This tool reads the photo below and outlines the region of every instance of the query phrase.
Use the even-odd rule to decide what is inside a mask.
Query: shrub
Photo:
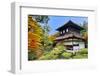
[[[88,58],[88,54],[83,54],[83,56],[82,54],[83,58]]]
[[[61,54],[63,58],[67,59],[71,58],[72,54],[72,53],[65,52]]]
[[[54,59],[58,59],[62,53],[63,53],[65,49],[64,46],[58,45],[60,46],[57,46],[51,51],[44,55],[39,58],[41,60],[47,60]]]
[[[88,49],[84,48],[85,49],[82,49],[78,52],[81,54],[88,54]]]
[[[56,55],[60,54],[64,51],[62,50],[57,49],[59,48],[54,48],[50,53]]]
[[[75,59],[79,59],[86,58],[89,56],[86,54],[78,54],[72,57]]]
[[[49,53],[49,54],[44,55],[39,58],[41,60],[48,60],[57,59],[58,57],[58,55],[53,54]]]
[[[51,56],[49,54],[45,54],[47,55],[42,56],[38,59],[43,60],[51,59]]]
[[[84,57],[81,55],[77,55],[72,57],[75,59],[82,59]]]
[[[75,53],[76,54],[72,56],[74,57],[72,58],[77,59],[87,58],[88,56],[88,51],[85,47],[84,49],[82,49]]]

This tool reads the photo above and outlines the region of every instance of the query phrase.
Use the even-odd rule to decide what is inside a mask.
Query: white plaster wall
[[[73,44],[79,44],[79,46],[75,46],[74,45],[73,50],[77,50],[76,51],[81,49],[84,48],[85,48],[85,46],[84,42],[73,42]],[[72,42],[65,42],[64,45],[72,45]]]
[[[77,44],[81,44],[81,42],[65,42],[64,45],[68,45]]]
[[[79,45],[80,49],[85,48],[85,46],[84,42],[79,42]]]
[[[64,45],[72,45],[72,42],[64,42]]]

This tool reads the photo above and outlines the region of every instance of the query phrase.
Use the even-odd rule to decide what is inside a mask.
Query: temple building
[[[67,50],[74,51],[75,50],[79,50],[83,48],[85,48],[85,43],[83,38],[80,32],[85,29],[83,28],[77,24],[73,22],[71,20],[67,22],[67,23],[60,27],[55,30],[59,31],[59,33],[60,33],[58,37],[56,37],[56,40],[55,40],[57,44],[60,43],[61,43],[65,46]]]

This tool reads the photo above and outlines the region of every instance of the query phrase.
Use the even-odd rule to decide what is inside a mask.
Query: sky
[[[73,16],[49,16],[49,19],[48,24],[50,27],[50,32],[49,33],[50,35],[56,33],[58,31],[56,29],[61,26],[62,26],[70,20],[74,22],[75,23],[80,25],[81,23],[81,27],[84,21],[88,22],[88,18],[87,17]]]

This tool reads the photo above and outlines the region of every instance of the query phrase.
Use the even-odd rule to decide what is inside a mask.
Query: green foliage
[[[50,40],[49,39],[49,34],[50,28],[48,24],[48,16],[43,16],[44,19],[43,20],[44,26],[42,28],[43,32],[43,36],[41,41],[43,48],[41,48],[45,51],[49,51],[52,50],[53,47],[52,46],[53,42]],[[46,22],[46,20],[47,20],[47,21]]]
[[[51,42],[48,38],[44,36],[42,40],[43,49],[46,53],[46,51],[51,51],[53,47],[52,48],[53,42]]]
[[[77,55],[73,56],[73,59],[82,59],[84,57],[81,55]]]
[[[78,54],[74,56],[73,55],[73,59],[79,59],[88,58],[88,55],[86,54]]]
[[[65,47],[63,46],[56,46],[51,52],[51,54],[58,55],[62,53],[63,51],[64,53]]]
[[[57,59],[58,57],[58,55],[50,53],[49,53],[45,55],[44,55],[39,58],[41,60],[48,60]]]
[[[65,47],[63,45],[59,45],[55,47],[58,48],[60,50],[65,50]]]
[[[36,59],[36,55],[32,52],[28,52],[28,60],[35,60]]]
[[[81,51],[76,52],[76,55],[73,56],[74,59],[77,59],[88,58],[88,49],[84,48],[84,49],[79,50]]]
[[[65,50],[64,46],[56,46],[53,50],[44,55],[39,58],[41,60],[45,60],[58,59],[62,56],[60,56],[64,51]]]
[[[57,45],[52,51],[48,52],[47,52],[38,59],[43,60],[47,60],[60,59],[72,59],[70,58],[74,59],[78,59],[87,58],[88,57],[88,53],[87,49],[82,49],[79,51],[74,53],[68,52],[65,51],[65,47],[61,45]]]
[[[48,16],[36,15],[32,15],[33,18],[38,22],[43,23],[47,23],[49,19],[49,17]]]
[[[72,54],[73,53],[65,52],[63,54],[62,52],[62,57],[66,59],[67,59],[71,58]]]
[[[82,49],[77,53],[82,54],[88,54],[88,49],[84,48],[85,49]]]

